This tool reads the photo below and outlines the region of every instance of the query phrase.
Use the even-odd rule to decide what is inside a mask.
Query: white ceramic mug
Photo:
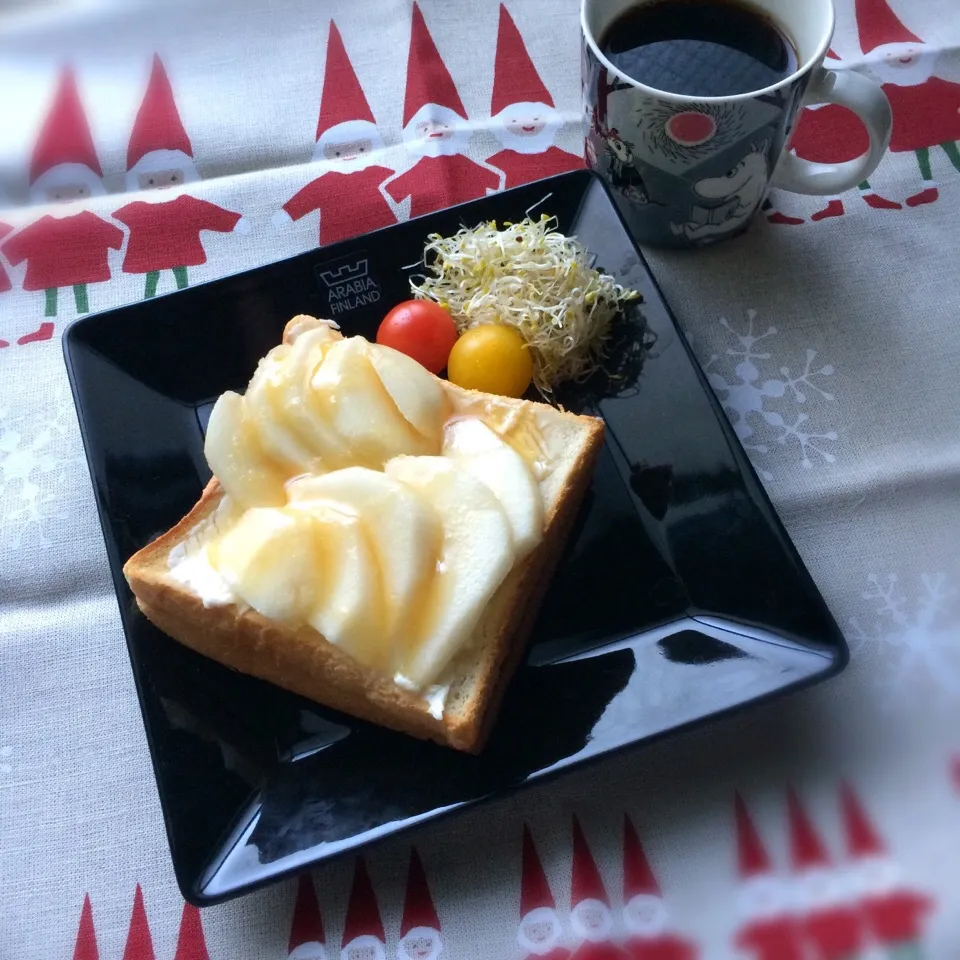
[[[889,145],[892,123],[890,106],[880,86],[856,72],[829,70],[822,65],[834,32],[835,14],[832,0],[750,0],[748,5],[773,20],[796,49],[798,68],[790,75],[762,90],[722,97],[693,97],[656,90],[628,77],[603,55],[598,41],[624,10],[657,0],[581,0],[582,74],[587,163],[608,182],[637,241],[659,247],[697,247],[735,236],[750,225],[771,185],[802,194],[833,195],[858,185],[874,171]],[[861,157],[842,163],[814,163],[789,152],[789,140],[804,104],[833,103],[849,108],[862,120],[869,134],[869,149]]]

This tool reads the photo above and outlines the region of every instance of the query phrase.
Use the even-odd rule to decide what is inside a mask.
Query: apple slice
[[[228,496],[242,506],[279,506],[285,502],[284,483],[286,477],[267,460],[260,446],[259,437],[245,413],[245,398],[229,390],[218,399],[210,415],[205,440],[204,451],[209,466]]]
[[[427,440],[413,429],[400,412],[377,375],[367,355],[368,342],[360,337],[350,337],[333,343],[326,352],[323,361],[311,379],[311,393],[314,411],[325,418],[351,452],[353,464],[378,469],[389,459],[400,454],[426,453],[430,446]]]
[[[369,344],[368,355],[381,381],[401,413],[416,431],[432,442],[430,453],[439,453],[443,425],[449,413],[449,398],[441,382],[424,368],[420,363],[392,348],[376,344]]]
[[[288,322],[284,330],[283,342],[293,344],[308,334],[317,333],[326,341],[343,339],[338,325],[332,321],[303,314],[299,314]]]
[[[390,460],[385,467],[387,475],[405,483],[426,498],[439,515],[443,528],[440,562],[430,598],[431,608],[423,621],[423,635],[412,637],[411,653],[399,671],[421,690],[436,680],[453,657],[470,637],[488,602],[514,565],[514,554],[509,523],[500,502],[485,484],[444,457],[404,457]]]
[[[211,563],[227,582],[235,594],[265,617],[281,622],[303,623],[317,604],[319,591],[326,579],[325,570],[319,566],[320,554],[317,548],[318,526],[314,518],[271,507],[247,510],[223,536],[209,544],[208,553]]]
[[[542,494],[530,469],[523,457],[504,441],[483,421],[474,416],[451,421],[444,431],[443,455],[451,459],[460,467],[484,483],[497,497],[507,516],[512,533],[515,553],[518,560],[529,554],[542,539],[544,522],[544,507]]]
[[[423,499],[408,486],[380,472],[360,467],[351,467],[316,477],[301,477],[286,485],[290,509],[310,509],[319,502],[333,502],[338,506],[355,512],[363,523],[379,567],[384,605],[384,635],[390,642],[412,613],[422,606],[424,594],[435,572],[443,533],[439,518]]]
[[[275,416],[281,418],[298,441],[306,447],[316,459],[311,472],[319,472],[319,467],[333,471],[350,463],[350,452],[325,418],[317,413],[310,402],[311,380],[314,373],[320,366],[330,345],[341,338],[327,326],[306,330],[295,339],[292,348],[275,380],[276,392],[272,397],[272,410]]]
[[[260,363],[246,391],[247,412],[255,424],[264,452],[286,470],[288,476],[322,469],[322,464],[317,452],[289,429],[285,408],[287,398],[286,383],[293,372],[291,359],[292,347],[284,344],[274,348]]]
[[[331,503],[313,503],[308,513],[320,524],[319,541],[324,557],[321,567],[326,579],[326,591],[322,602],[316,606],[308,622],[331,643],[339,646],[364,665],[380,670],[388,651],[383,622],[383,604],[379,568],[363,524],[358,516],[338,510]]]

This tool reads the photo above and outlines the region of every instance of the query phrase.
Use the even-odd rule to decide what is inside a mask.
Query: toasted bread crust
[[[130,558],[123,571],[144,615],[172,638],[206,656],[243,673],[250,674],[344,713],[418,737],[474,754],[481,749],[509,681],[524,652],[525,644],[589,483],[604,438],[601,420],[554,411],[557,416],[576,421],[582,439],[560,490],[548,506],[543,541],[508,576],[490,602],[475,635],[484,637],[482,649],[470,651],[473,661],[469,668],[469,694],[453,709],[445,709],[440,720],[432,716],[422,695],[399,687],[391,679],[365,667],[309,627],[295,629],[269,620],[253,610],[232,604],[205,607],[202,599],[169,575],[169,552],[215,511],[224,494],[215,478],[210,481],[197,504],[179,523]]]

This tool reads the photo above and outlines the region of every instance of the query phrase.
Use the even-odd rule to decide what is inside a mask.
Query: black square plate
[[[330,856],[612,751],[837,673],[848,660],[844,641],[735,438],[601,181],[576,171],[230,277],[75,322],[64,335],[65,351],[179,884],[186,898],[200,906],[226,899]],[[543,608],[526,658],[509,690],[488,745],[480,757],[471,757],[355,720],[214,663],[169,639],[140,615],[120,571],[124,560],[187,513],[210,475],[202,451],[206,417],[220,392],[244,387],[259,358],[278,342],[285,322],[299,312],[334,318],[346,332],[372,336],[386,308],[409,296],[409,264],[421,255],[426,237],[489,219],[517,221],[538,201],[565,233],[578,235],[603,269],[642,292],[644,304],[622,328],[620,350],[646,351],[627,380],[591,384],[566,402],[605,417],[609,436],[577,527]]]

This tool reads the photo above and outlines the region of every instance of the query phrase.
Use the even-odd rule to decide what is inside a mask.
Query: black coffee
[[[797,67],[797,55],[792,45],[777,26],[763,13],[735,0],[655,0],[627,9],[613,22],[600,39],[601,51],[618,69],[640,83],[659,90],[690,96],[727,96],[756,91],[776,83],[793,73]]]

